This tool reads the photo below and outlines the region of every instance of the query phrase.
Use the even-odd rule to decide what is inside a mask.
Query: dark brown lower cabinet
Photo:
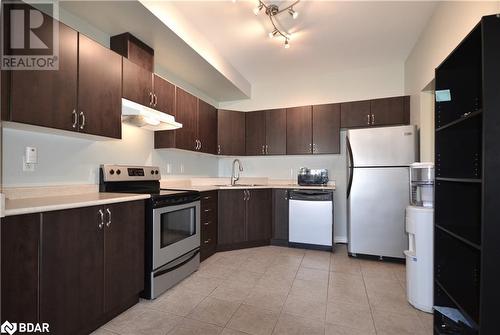
[[[273,189],[273,198],[272,203],[273,203],[272,234],[272,238],[271,243],[275,245],[281,245],[286,246],[288,245],[289,231],[289,212],[288,193],[288,189]]]
[[[7,320],[11,322],[38,322],[38,282],[39,260],[40,230],[40,214],[30,214],[1,218],[1,323]]]
[[[251,242],[256,241],[268,241],[271,239],[272,229],[272,190],[268,189],[254,189],[248,190],[247,211],[246,219],[247,221],[247,240]]]
[[[269,244],[271,237],[272,205],[271,189],[253,189],[251,190],[219,190],[218,197],[218,237],[217,250],[228,250]]]
[[[103,207],[87,207],[82,208],[44,213],[42,221],[42,236],[40,286],[40,322],[49,322],[51,333],[56,334],[74,334],[97,322],[98,318],[104,313],[104,239],[103,228],[97,227],[100,221],[98,211]]]
[[[202,261],[214,254],[216,252],[217,240],[217,191],[211,191],[207,192],[201,192],[201,215],[200,220],[201,224],[200,259]]]
[[[89,207],[2,218],[2,320],[25,322],[49,322],[51,334],[82,334],[89,333],[138,301],[139,295],[144,286],[144,229],[145,211],[143,201]]]

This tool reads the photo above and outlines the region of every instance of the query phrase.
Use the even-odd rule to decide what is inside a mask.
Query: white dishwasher
[[[333,191],[329,190],[312,190],[300,189],[289,191],[289,245],[291,246],[327,250],[332,250],[333,246],[333,228],[334,224],[333,217]]]

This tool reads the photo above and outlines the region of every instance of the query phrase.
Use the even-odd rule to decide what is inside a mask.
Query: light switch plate
[[[27,163],[26,161],[26,157],[23,156],[23,172],[34,172],[35,170],[35,164],[33,163]]]

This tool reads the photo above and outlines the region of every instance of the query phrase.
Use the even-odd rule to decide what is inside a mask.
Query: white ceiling
[[[178,1],[170,4],[176,8],[178,14],[214,45],[222,57],[226,59],[252,84],[264,82],[272,77],[283,76],[293,71],[293,78],[310,78],[317,75],[367,67],[404,62],[432,14],[437,2],[429,1],[390,1],[386,2],[370,1],[302,1],[295,7],[300,16],[294,21],[287,13],[281,14],[283,27],[290,27],[289,32],[293,34],[290,49],[283,49],[283,39],[270,39],[267,35],[271,28],[267,16],[260,14],[256,17],[252,11],[257,1]],[[291,3],[290,1],[274,2],[282,5]]]

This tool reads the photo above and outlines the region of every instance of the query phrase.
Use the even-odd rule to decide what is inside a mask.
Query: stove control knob
[[[154,174],[154,170],[151,170],[151,174],[153,175]]]
[[[157,170],[155,170],[155,174],[158,175],[159,173],[159,171]]]
[[[117,175],[120,175],[121,174],[121,170],[119,169],[116,170]]]
[[[110,175],[114,175],[115,171],[112,169],[109,171]]]

